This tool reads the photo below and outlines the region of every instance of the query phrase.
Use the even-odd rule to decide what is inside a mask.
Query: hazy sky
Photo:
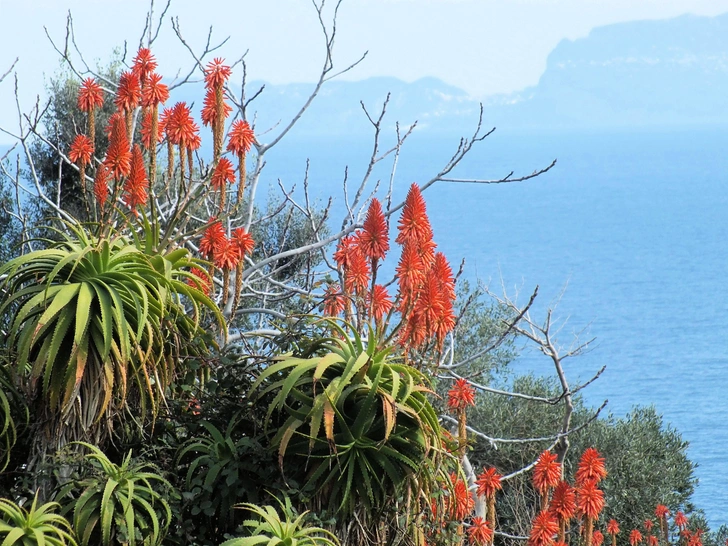
[[[728,0],[344,0],[341,10],[335,62],[342,67],[368,50],[368,58],[346,78],[360,79],[375,75],[391,75],[410,81],[425,76],[436,76],[477,96],[516,90],[536,83],[545,67],[547,56],[560,40],[583,37],[594,27],[617,22],[671,17],[686,13],[714,15],[728,11]],[[309,0],[174,0],[167,16],[178,16],[185,37],[195,49],[204,44],[208,27],[213,24],[215,37],[232,37],[219,54],[231,60],[249,48],[248,61],[251,78],[274,82],[313,81],[322,62],[322,39],[314,9]],[[15,57],[21,57],[17,69],[24,104],[30,104],[35,94],[43,91],[43,77],[58,69],[58,59],[43,31],[44,25],[62,48],[67,10],[74,15],[77,42],[89,61],[107,59],[112,49],[128,39],[132,50],[138,45],[149,0],[0,0],[0,74],[4,73]],[[179,68],[189,66],[189,56],[179,44],[167,19],[154,52],[165,75],[175,74]],[[13,107],[12,82],[8,79],[0,85],[0,124],[7,124]],[[166,3],[155,0],[158,11]]]

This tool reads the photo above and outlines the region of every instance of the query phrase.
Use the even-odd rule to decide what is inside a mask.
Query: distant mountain
[[[668,127],[728,124],[728,14],[715,17],[684,16],[667,20],[628,22],[596,28],[586,38],[562,41],[549,55],[546,69],[537,85],[517,93],[487,97],[484,101],[486,125],[507,129],[597,129],[627,127]],[[477,117],[480,103],[462,90],[434,78],[425,78],[409,83],[393,78],[380,77],[356,82],[335,80],[324,85],[319,96],[294,131],[294,135],[309,137],[328,135],[356,135],[371,132],[371,127],[360,106],[361,100],[374,116],[387,94],[391,92],[387,129],[397,121],[406,126],[417,120],[419,129],[435,133],[462,133],[471,129]],[[251,81],[248,92],[254,92],[264,84],[266,89],[252,104],[252,110],[257,113],[257,128],[262,129],[289,120],[305,101],[313,86],[309,84],[290,84],[274,85]]]
[[[517,126],[561,127],[679,126],[728,123],[728,14],[716,17],[702,17],[687,15],[667,20],[631,22],[596,28],[585,38],[573,41],[563,40],[549,56],[546,70],[536,86],[514,95],[502,97],[494,115]]]

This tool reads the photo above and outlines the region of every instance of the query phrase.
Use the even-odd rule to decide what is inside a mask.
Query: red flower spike
[[[201,118],[204,126],[209,126],[214,125],[217,115],[217,107],[214,89],[208,89],[204,98],[202,111],[201,112]],[[223,106],[224,110],[223,117],[226,118],[231,114],[233,110],[231,106],[225,102],[223,102]]]
[[[370,205],[363,225],[363,229],[359,236],[359,247],[366,257],[370,259],[384,259],[387,251],[389,251],[388,228],[381,204],[378,199],[373,198]]]
[[[493,530],[484,519],[478,516],[474,516],[470,526],[468,529],[468,535],[471,542],[479,546],[483,546],[490,543],[493,537]]]
[[[226,238],[222,238],[213,250],[213,262],[216,268],[230,270],[235,269],[241,258],[240,248]]]
[[[103,208],[109,194],[108,182],[109,172],[108,168],[102,164],[97,168],[94,181],[94,195],[99,206]]]
[[[192,287],[202,291],[206,295],[210,295],[211,283],[209,277],[205,272],[197,268],[191,268],[190,273],[196,277],[195,279],[187,278],[186,281],[187,284]]]
[[[88,136],[84,135],[77,135],[72,144],[68,156],[71,161],[80,167],[90,164],[91,159],[93,152],[93,146]]]
[[[471,513],[474,507],[474,500],[465,482],[460,479],[456,479],[453,488],[454,492],[454,497],[455,501],[453,517],[457,520],[463,520]]]
[[[604,494],[602,490],[598,489],[596,480],[588,480],[579,485],[576,492],[576,498],[577,506],[580,512],[590,518],[596,520],[603,509],[605,505]]]
[[[220,58],[216,58],[208,64],[205,70],[205,84],[207,88],[222,88],[232,73],[231,68],[223,64],[225,59]]]
[[[655,513],[655,514],[658,519],[663,519],[668,517],[669,515],[669,510],[667,506],[660,504],[656,506]]]
[[[414,294],[419,286],[425,279],[423,270],[423,266],[414,244],[405,244],[396,270],[396,274],[398,279],[400,293],[405,296]]]
[[[618,523],[615,519],[611,519],[608,523],[606,529],[609,534],[614,535],[618,534],[620,533],[620,529]]]
[[[82,83],[79,90],[78,99],[78,105],[80,110],[87,112],[103,105],[103,91],[99,84],[92,78],[87,78]]]
[[[124,183],[123,189],[124,193],[123,198],[124,202],[130,209],[134,210],[141,205],[146,205],[148,196],[147,192],[149,184],[144,163],[142,152],[138,144],[134,146],[131,156],[131,165],[130,172]]]
[[[534,468],[533,479],[534,486],[539,493],[544,493],[557,486],[561,480],[561,465],[557,461],[558,456],[547,450],[540,455]]]
[[[485,496],[486,498],[493,497],[497,491],[502,489],[501,479],[502,477],[493,466],[484,470],[477,478],[476,483],[477,489],[476,491],[479,496]]]
[[[370,270],[369,265],[364,255],[357,248],[351,248],[349,255],[346,259],[348,263],[348,267],[345,271],[345,287],[348,293],[357,293],[366,290],[369,280]]]
[[[150,149],[152,145],[151,141],[152,137],[152,121],[153,111],[149,109],[145,114],[142,120],[141,129],[141,138],[143,146],[147,149]],[[158,121],[157,134],[157,143],[161,143],[163,140],[163,135],[164,127],[160,121]]]
[[[138,106],[141,100],[141,87],[138,75],[128,71],[124,71],[120,76],[115,104],[119,109],[125,112],[131,112]]]
[[[188,148],[195,142],[199,128],[192,117],[190,108],[183,102],[178,102],[173,106],[171,110],[165,117],[165,132],[167,136],[173,144],[178,145],[184,148]]]
[[[111,175],[117,179],[128,175],[131,167],[131,153],[124,118],[118,113],[111,116],[109,126],[110,138],[104,163],[109,169]]]
[[[215,251],[215,248],[224,242],[226,238],[225,231],[220,221],[212,218],[210,220],[210,225],[206,228],[199,245],[199,250],[202,255],[208,259],[211,258]]]
[[[604,536],[602,532],[598,530],[595,530],[592,535],[592,546],[602,546],[602,545],[604,541]]]
[[[607,472],[604,463],[604,459],[594,447],[586,449],[580,460],[576,474],[576,480],[577,484],[591,480],[598,482],[607,476]]]
[[[368,303],[371,307],[372,315],[376,322],[380,322],[385,315],[389,313],[393,306],[391,299],[385,287],[382,285],[376,284],[374,288],[373,292],[369,294]]]
[[[346,306],[346,300],[339,285],[335,284],[331,284],[326,290],[324,294],[323,307],[323,312],[325,316],[334,317],[338,316],[339,314],[343,312]]]
[[[683,530],[687,527],[688,523],[688,519],[682,511],[679,511],[675,514],[674,523],[678,528],[678,529]]]
[[[224,185],[228,183],[233,184],[236,178],[235,171],[232,163],[226,158],[221,158],[212,175],[211,182],[212,187],[219,189]]]
[[[633,530],[632,530],[629,537],[629,541],[631,546],[636,546],[642,542],[643,538],[643,537],[640,531],[636,529],[635,529]]]
[[[650,521],[649,519],[644,521],[644,526],[648,533],[650,533],[654,525],[654,524],[651,519]]]
[[[552,546],[556,535],[559,529],[558,523],[553,514],[547,510],[543,510],[533,519],[532,527],[528,541],[528,546]]]
[[[469,406],[475,406],[475,391],[474,389],[467,380],[461,378],[457,380],[448,393],[448,407],[452,409],[463,409]]]
[[[156,61],[150,50],[147,48],[140,48],[138,51],[136,56],[133,61],[132,72],[140,81],[146,85],[149,75],[156,69],[157,65]]]
[[[249,152],[255,141],[254,132],[246,120],[238,120],[233,123],[228,136],[228,141],[227,150],[238,156],[245,155]]]
[[[560,481],[555,487],[552,499],[549,506],[550,510],[554,512],[558,519],[563,521],[567,521],[574,517],[576,509],[576,494],[574,489],[565,481]]]
[[[654,535],[649,535],[648,538],[648,546],[658,546],[658,537]]]
[[[352,235],[341,238],[333,255],[333,258],[339,268],[345,271],[349,266],[349,258],[353,249],[357,246],[357,238]]]
[[[437,252],[434,256],[434,261],[432,267],[432,271],[440,284],[440,288],[446,298],[452,301],[454,301],[456,297],[455,288],[455,282],[451,267],[443,253]]]
[[[253,250],[255,246],[255,242],[251,235],[242,227],[233,230],[231,240],[233,244],[237,246],[242,256],[250,254]]]
[[[432,239],[432,229],[426,211],[426,206],[418,185],[414,182],[411,186],[406,198],[402,214],[398,224],[399,234],[396,240],[397,243],[404,244],[409,241],[415,241],[419,243]]]
[[[161,75],[154,73],[149,74],[149,75],[142,92],[141,105],[147,107],[152,107],[165,102],[169,99],[169,91],[167,85],[161,83],[162,77]]]

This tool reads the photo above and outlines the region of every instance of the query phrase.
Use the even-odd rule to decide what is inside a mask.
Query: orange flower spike
[[[132,141],[132,113],[136,107],[140,104],[141,98],[141,84],[138,76],[130,71],[125,71],[120,76],[115,103],[119,110],[125,114],[127,134],[129,140]]]
[[[688,523],[688,519],[682,511],[678,511],[675,515],[674,522],[675,526],[677,526],[679,530],[683,530],[687,528]]]
[[[368,287],[370,271],[369,265],[364,255],[357,248],[352,248],[347,259],[348,267],[345,271],[345,288],[348,293],[361,293]]]
[[[224,59],[220,58],[216,58],[208,64],[205,69],[205,87],[214,89],[223,87],[227,80],[231,76],[232,72],[230,67],[224,64]]]
[[[84,167],[90,163],[93,152],[93,146],[91,141],[87,135],[77,135],[72,144],[68,156],[71,161],[80,167]]]
[[[239,249],[242,256],[250,254],[253,250],[255,246],[255,242],[251,235],[242,227],[233,230],[231,240]]]
[[[559,523],[559,540],[565,540],[566,525],[569,520],[574,517],[576,510],[576,499],[575,490],[565,481],[560,481],[556,486],[548,509],[553,512],[557,518]]]
[[[611,519],[608,523],[606,528],[607,532],[611,535],[616,535],[620,533],[620,529],[618,523],[615,519]]]
[[[95,148],[95,109],[103,106],[103,91],[99,84],[92,78],[87,78],[81,84],[78,96],[78,105],[80,110],[88,113],[88,130],[92,147]]]
[[[236,311],[238,304],[241,294],[242,288],[244,261],[244,256],[251,254],[255,247],[255,241],[245,228],[240,227],[233,230],[231,237],[231,243],[238,248],[241,257],[236,267],[235,290],[232,309]]]
[[[651,532],[654,525],[653,521],[649,519],[648,519],[644,521],[644,526],[647,532],[649,533]]]
[[[561,464],[557,462],[557,455],[545,450],[539,457],[534,468],[533,477],[533,484],[535,488],[541,495],[541,509],[545,510],[548,503],[548,495],[551,489],[557,486],[561,480]]]
[[[125,204],[136,214],[137,207],[146,205],[148,197],[147,191],[149,184],[144,164],[142,152],[139,145],[135,145],[131,155],[131,163],[130,172],[124,183],[124,194],[123,199]]]
[[[594,447],[585,450],[580,460],[576,474],[576,483],[580,484],[589,480],[595,480],[597,483],[607,476],[604,459]]]
[[[382,209],[381,204],[377,198],[373,198],[367,212],[362,231],[359,236],[359,246],[364,255],[372,261],[373,265],[377,259],[384,259],[389,248],[388,231],[387,223]]]
[[[215,248],[224,242],[226,237],[224,229],[220,221],[219,221],[214,218],[210,218],[210,224],[204,232],[199,245],[199,251],[205,258],[210,259],[215,252]]]
[[[227,150],[239,156],[247,154],[251,149],[255,141],[254,132],[246,120],[236,120],[233,124],[229,131]]]
[[[640,531],[636,529],[635,529],[631,531],[629,538],[629,542],[631,546],[636,546],[642,542],[643,541],[643,537]]]
[[[150,50],[147,48],[140,48],[138,51],[136,56],[133,61],[132,72],[140,81],[143,86],[146,86],[150,75],[157,67],[156,61]]]
[[[485,520],[478,516],[472,518],[471,526],[468,529],[468,535],[472,543],[478,546],[484,546],[490,543],[493,538],[493,530]]]
[[[223,236],[213,250],[213,260],[215,267],[225,270],[230,270],[235,269],[241,258],[241,254],[239,248],[229,240]]]
[[[109,172],[107,167],[102,164],[96,170],[94,182],[94,196],[100,208],[103,209],[105,203],[108,198],[109,193],[108,182]]]
[[[109,122],[110,133],[109,144],[104,161],[109,170],[111,175],[117,180],[128,175],[131,167],[131,151],[123,117],[119,114],[113,114]]]
[[[454,484],[454,494],[455,500],[454,513],[453,515],[455,520],[463,520],[471,513],[474,507],[474,500],[465,482],[461,479],[457,479]]]
[[[604,541],[604,536],[602,532],[598,530],[595,530],[592,535],[592,543],[591,541],[592,546],[602,546],[602,545]]]
[[[246,120],[237,120],[232,125],[229,132],[227,150],[233,153],[238,157],[239,165],[238,171],[239,171],[238,181],[237,202],[240,203],[242,199],[246,182],[246,155],[255,143],[255,134]]]
[[[323,312],[325,316],[336,317],[344,311],[346,307],[346,299],[341,290],[340,286],[336,284],[329,285],[324,294],[323,303]]]
[[[196,278],[187,278],[186,281],[188,285],[201,291],[206,295],[209,295],[211,286],[211,283],[207,273],[197,268],[191,268],[190,273]]]
[[[469,406],[475,406],[475,390],[466,379],[462,379],[457,380],[452,388],[448,391],[448,407],[452,409],[463,409]]]
[[[230,111],[232,111],[230,107],[225,104],[224,97],[223,88],[231,73],[230,67],[223,64],[223,59],[215,58],[212,62],[207,65],[205,72],[205,83],[208,91],[205,101],[205,106],[209,108],[212,102],[213,113],[203,110],[204,117],[211,122],[213,134],[213,163],[217,162],[221,154],[224,140],[224,129],[225,119]]]
[[[92,78],[86,78],[81,84],[78,95],[78,105],[80,110],[89,113],[96,108],[103,106],[103,91],[100,85]]]
[[[384,316],[390,312],[393,306],[393,303],[385,287],[382,285],[376,284],[373,290],[368,296],[369,302],[369,308],[370,306],[372,316],[377,323],[381,322]]]
[[[648,546],[658,546],[659,543],[658,538],[658,537],[653,535],[649,535],[648,538]]]
[[[477,477],[476,482],[477,489],[476,491],[479,496],[484,496],[487,498],[494,497],[496,492],[502,489],[501,476],[494,467],[486,469]]]
[[[422,282],[425,280],[422,263],[415,247],[414,244],[405,244],[396,270],[396,274],[398,279],[400,293],[404,296],[403,303],[409,303],[410,296],[414,295]]]
[[[410,187],[398,225],[399,234],[395,241],[400,244],[404,244],[408,241],[414,241],[419,242],[428,240],[432,238],[432,231],[426,211],[426,206],[418,185],[414,182]]]
[[[578,510],[584,515],[585,519],[584,528],[585,544],[591,544],[594,523],[605,506],[604,492],[597,488],[597,481],[592,479],[579,484],[576,494],[576,499]]]
[[[151,73],[142,92],[141,105],[147,107],[153,107],[166,102],[169,98],[169,90],[167,85],[161,83],[162,77],[161,75],[155,73]]]
[[[668,526],[667,519],[669,515],[669,511],[668,507],[662,504],[658,504],[655,510],[655,514],[658,519],[661,534],[666,544],[669,540],[668,531]]]
[[[220,191],[220,199],[219,208],[220,214],[224,210],[226,198],[226,189],[228,183],[232,184],[235,180],[235,173],[233,165],[227,158],[221,158],[214,170],[211,179],[211,184],[213,188]]]
[[[528,542],[528,546],[552,546],[554,543],[554,538],[558,531],[558,524],[556,519],[551,512],[544,510],[539,513],[532,522],[532,526]]]
[[[349,267],[349,260],[352,248],[356,247],[358,243],[358,239],[353,235],[348,235],[339,240],[337,248],[333,255],[333,259],[337,264],[338,268],[344,271]]]
[[[454,301],[456,297],[455,288],[455,280],[449,263],[443,253],[437,252],[434,256],[434,261],[432,267],[433,273],[440,283],[441,289],[446,297],[447,298]]]
[[[594,520],[598,518],[605,505],[604,494],[602,490],[598,489],[596,480],[589,480],[579,485],[576,490],[576,499],[578,510],[586,516]]]

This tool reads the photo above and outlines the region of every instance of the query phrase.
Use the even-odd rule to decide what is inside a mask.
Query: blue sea
[[[493,185],[439,183],[425,193],[437,243],[454,265],[466,259],[466,277],[483,279],[495,292],[519,293],[523,304],[537,284],[541,293],[532,317],[543,318],[546,307],[555,306],[554,316],[562,326],[557,339],[567,348],[578,334],[580,341],[597,338],[590,352],[565,363],[571,382],[587,379],[605,364],[606,372],[584,392],[587,403],[596,406],[609,399],[608,411],[623,416],[634,406],[652,404],[690,442],[689,457],[698,464],[695,504],[705,510],[712,528],[728,522],[728,394],[728,152],[728,128],[576,134],[562,133],[521,134],[496,132],[475,148],[453,175],[459,177],[499,178],[513,170],[518,177],[558,160],[556,167],[537,179],[520,183]],[[343,211],[342,183],[345,165],[349,165],[350,199],[355,181],[361,180],[371,148],[371,140],[339,139],[335,141],[291,139],[269,153],[264,183],[277,188],[277,177],[288,187],[295,183],[301,191],[306,158],[311,158],[309,180],[311,195],[323,200],[333,194],[336,213]],[[396,197],[402,198],[411,181],[424,182],[440,169],[457,148],[457,138],[435,137],[415,132],[400,155],[395,178]],[[513,368],[551,374],[552,366],[534,352],[525,351]],[[391,157],[381,161],[372,181],[387,186],[392,165]]]

